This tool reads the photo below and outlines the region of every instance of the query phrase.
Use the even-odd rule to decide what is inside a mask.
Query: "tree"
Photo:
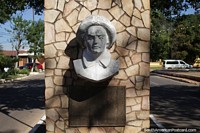
[[[30,53],[34,53],[33,60],[34,58],[33,63],[33,70],[35,67],[34,68],[35,64],[37,58],[41,57],[41,56],[44,52],[44,22],[41,20],[40,20],[36,22],[34,20],[31,25],[28,29],[28,32],[26,34],[26,40],[28,41],[30,49],[29,50]]]
[[[200,14],[195,14],[193,15],[185,15],[177,18],[175,24],[176,28],[173,33],[173,44],[173,57],[175,58],[182,59],[190,63],[193,63],[195,59],[195,58],[200,56],[200,24],[199,26],[200,18]]]
[[[190,53],[189,55],[188,50],[190,49],[182,50],[181,49],[182,47],[185,48],[185,44],[184,46],[182,42],[180,45],[180,41],[184,41],[185,40],[180,38],[190,38],[191,34],[186,36],[182,32],[180,37],[179,35],[181,34],[174,32],[174,29],[181,28],[181,25],[176,25],[179,23],[174,24],[174,22],[176,22],[178,18],[181,18],[182,12],[183,11],[188,10],[186,9],[191,8],[195,9],[197,15],[200,8],[200,4],[199,0],[152,0],[150,1],[151,9],[151,57],[152,61],[155,61],[159,59],[172,58],[180,58],[184,59],[189,58]],[[199,44],[193,49],[197,49],[194,51],[197,51]],[[200,37],[196,37],[197,40]]]
[[[16,58],[18,58],[19,51],[20,51],[22,47],[26,44],[26,40],[25,36],[26,32],[27,34],[28,28],[30,25],[30,21],[24,20],[22,17],[22,15],[17,15],[17,16],[12,18],[11,22],[10,29],[6,29],[7,32],[11,34],[11,38],[10,41],[12,44],[14,48],[15,49],[17,54],[16,53]],[[17,61],[15,67],[18,67],[18,63]]]
[[[180,16],[182,11],[184,11],[188,9],[189,8],[194,8],[197,13],[200,8],[199,0],[151,0],[150,3],[152,12],[153,11],[157,11],[157,10],[159,11],[165,16],[169,18],[173,15],[175,15]]]
[[[171,23],[161,12],[157,11],[152,11],[151,14],[152,17],[151,22],[151,40],[150,49],[151,53],[150,53],[152,62],[153,61],[156,61],[160,59],[166,59],[170,57],[170,52],[171,48],[170,41],[169,39],[171,34],[171,29],[173,28],[170,28]]]
[[[0,45],[0,56],[1,54],[2,50],[3,52],[3,47],[4,46]]]
[[[6,21],[11,19],[12,15],[18,11],[22,11],[26,9],[34,8],[35,10],[35,14],[41,15],[40,14],[43,12],[44,8],[44,0],[0,0],[0,10],[1,8],[0,12],[1,16],[0,14],[0,23],[2,23],[2,24],[6,22]]]

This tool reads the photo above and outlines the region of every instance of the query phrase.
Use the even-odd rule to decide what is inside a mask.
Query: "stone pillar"
[[[149,114],[150,110],[149,105],[149,58],[150,24],[150,0],[45,0],[45,68],[45,83],[46,87],[45,91],[46,109],[46,133],[105,133],[109,132],[118,133],[138,133],[144,132],[144,129],[150,127]],[[126,92],[126,124],[122,127],[79,127],[73,128],[69,126],[69,98],[67,94],[68,87],[74,84],[73,80],[78,78],[73,68],[72,60],[76,59],[80,53],[79,52],[77,44],[75,40],[77,29],[83,19],[90,15],[100,15],[110,20],[115,27],[117,32],[116,42],[110,50],[112,55],[112,58],[120,60],[120,69],[118,74],[112,78],[108,86],[125,86]]]

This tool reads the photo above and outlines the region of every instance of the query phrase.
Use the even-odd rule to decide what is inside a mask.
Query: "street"
[[[151,86],[150,97],[150,107],[151,109],[150,114],[155,118],[158,125],[160,125],[160,128],[166,128],[164,129],[175,128],[189,128],[198,129],[199,132],[200,130],[200,87],[195,85],[177,81],[153,75],[151,75],[150,82]]]
[[[151,82],[150,104],[151,110],[151,116],[153,116],[158,124],[163,128],[167,129],[172,128],[191,128],[200,130],[200,87],[195,85],[177,81],[153,75],[152,74],[150,78]],[[18,81],[15,81],[10,83],[0,84],[0,133],[28,133],[37,123],[44,114],[44,77],[43,73],[38,75],[33,75]],[[153,122],[151,119],[151,125],[155,128]]]
[[[45,113],[44,108],[45,105],[44,100],[44,75],[45,74],[41,73],[37,75],[32,75],[25,78],[21,80],[15,81],[10,83],[0,84],[0,133],[28,133],[37,123],[40,119]]]

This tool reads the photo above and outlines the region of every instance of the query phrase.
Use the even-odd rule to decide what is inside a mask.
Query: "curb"
[[[28,76],[24,76],[19,78],[14,79],[14,81],[17,80],[21,80],[26,78],[30,75],[26,75]]]
[[[152,113],[151,115],[150,113],[149,118],[153,121],[151,122],[155,122],[153,123],[159,128],[157,129],[162,129],[166,130],[166,128],[158,121],[157,120]],[[165,132],[162,133],[169,133],[167,132],[163,131]],[[160,132],[162,132],[161,130]]]
[[[21,80],[27,78],[27,77],[40,74],[40,72],[30,72],[30,74],[28,75],[17,78],[13,79],[5,80],[7,79],[0,79],[0,84],[8,83]]]
[[[44,115],[38,122],[29,132],[30,133],[35,133],[41,125],[45,123],[46,117],[46,115]]]
[[[153,71],[152,73],[158,76],[165,77],[167,78],[176,80],[188,83],[194,84],[200,86],[200,77],[197,77],[188,75],[184,75],[172,73],[168,73],[159,71]]]
[[[40,73],[41,72],[30,72],[30,75],[36,75]]]
[[[0,79],[0,84],[8,83],[20,80],[27,78],[29,75],[27,76],[25,76],[13,79]]]

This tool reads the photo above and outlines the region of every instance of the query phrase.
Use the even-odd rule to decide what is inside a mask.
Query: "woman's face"
[[[105,50],[107,41],[106,39],[107,33],[106,35],[106,30],[101,26],[92,26],[88,28],[86,39],[86,46],[88,50],[94,54],[99,54],[103,52]]]

